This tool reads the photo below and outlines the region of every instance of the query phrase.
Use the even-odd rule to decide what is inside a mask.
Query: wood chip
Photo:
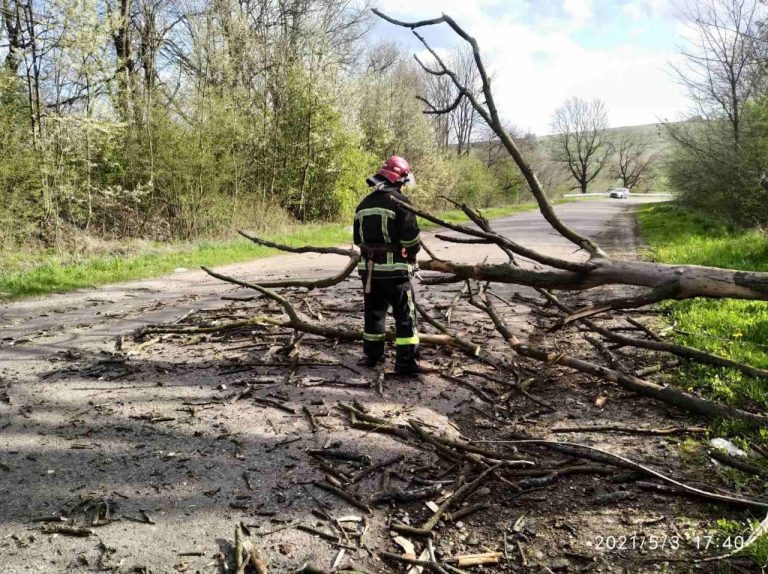
[[[595,401],[595,406],[598,408],[603,408],[605,405],[607,401],[608,397],[605,395],[599,395]]]
[[[416,558],[416,550],[414,544],[408,539],[404,537],[400,536],[396,536],[393,540],[396,544],[402,548],[404,552],[404,556],[407,558],[414,559]]]
[[[424,566],[413,565],[407,572],[407,574],[422,574],[424,570]],[[418,560],[425,561],[429,560],[429,551],[426,549],[419,555]]]
[[[331,569],[333,571],[334,571],[339,567],[341,563],[344,558],[346,552],[344,548],[341,548],[338,552],[332,564]]]
[[[497,564],[503,555],[501,552],[485,552],[485,553],[465,555],[446,560],[447,563],[451,564],[455,564],[460,567],[465,566],[472,566],[490,564]]]

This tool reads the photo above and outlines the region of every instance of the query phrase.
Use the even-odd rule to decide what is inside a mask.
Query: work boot
[[[380,356],[365,356],[357,363],[363,365],[369,368],[375,368],[384,361],[384,356],[382,355]]]
[[[394,370],[394,374],[398,376],[413,376],[429,372],[429,371],[420,366],[418,362],[414,361],[413,362],[401,363],[395,363]]]
[[[414,375],[425,372],[420,366],[418,360],[418,345],[404,345],[396,347],[396,352],[394,368],[395,375]]]

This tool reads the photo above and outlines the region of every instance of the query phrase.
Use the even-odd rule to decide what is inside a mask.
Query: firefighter
[[[395,374],[410,375],[422,372],[416,360],[419,340],[411,279],[416,267],[416,255],[420,249],[420,231],[414,214],[402,208],[393,198],[410,203],[402,191],[404,187],[416,183],[409,163],[401,157],[391,156],[376,174],[365,180],[372,190],[357,207],[354,220],[354,243],[360,247],[362,256],[358,268],[364,285],[364,352],[367,366],[374,367],[383,360],[385,351],[385,323],[388,307],[392,306],[396,330],[396,347]]]

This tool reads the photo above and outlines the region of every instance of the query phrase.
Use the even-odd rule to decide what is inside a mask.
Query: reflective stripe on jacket
[[[365,197],[357,207],[354,219],[354,243],[362,248],[363,256],[358,268],[362,274],[367,273],[367,260],[372,260],[374,264],[373,278],[385,278],[408,277],[412,272],[412,266],[408,261],[413,261],[420,248],[420,232],[415,215],[391,200],[393,196],[403,202],[410,203],[407,197],[392,186],[378,184],[373,191]],[[372,250],[366,251],[366,245],[370,245]],[[403,247],[406,251],[406,257],[401,252]]]

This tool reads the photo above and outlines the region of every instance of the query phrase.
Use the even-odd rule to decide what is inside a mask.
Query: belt
[[[366,261],[370,261],[381,264],[394,262],[393,255],[397,252],[391,244],[367,244],[361,246],[361,254]]]

